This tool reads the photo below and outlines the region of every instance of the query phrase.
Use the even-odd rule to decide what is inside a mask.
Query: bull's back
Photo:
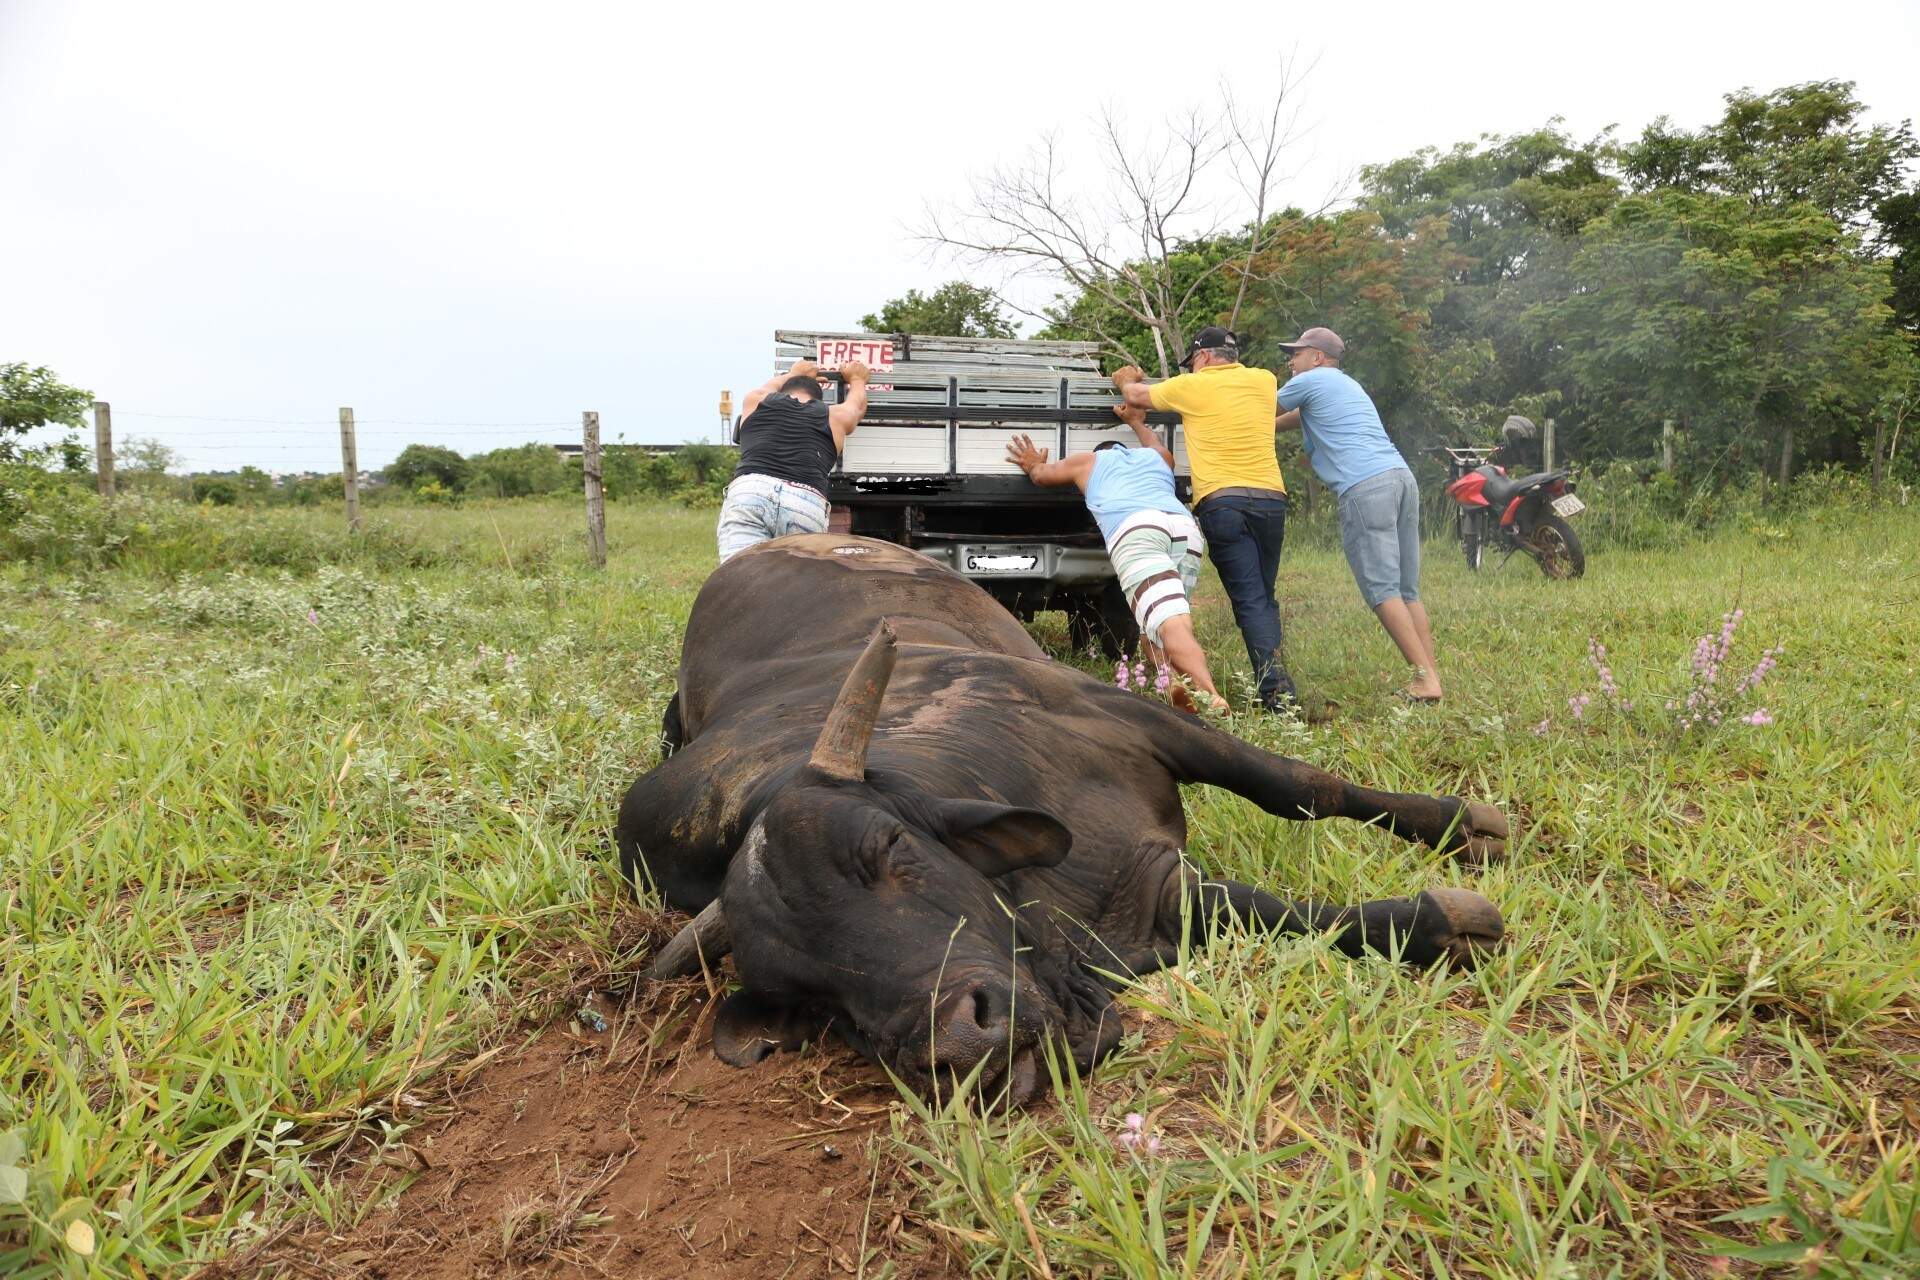
[[[691,732],[716,709],[713,703],[729,689],[753,689],[752,667],[779,666],[789,687],[797,677],[831,698],[880,619],[888,619],[902,644],[938,645],[1032,658],[1044,656],[1018,621],[984,591],[951,570],[915,552],[890,543],[850,535],[820,534],[785,537],[752,547],[720,566],[698,593],[686,630],[679,684]],[[794,659],[814,659],[801,664],[796,676]]]

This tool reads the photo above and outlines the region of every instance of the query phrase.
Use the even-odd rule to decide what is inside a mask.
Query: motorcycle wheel
[[[1463,511],[1460,518],[1460,534],[1467,565],[1470,571],[1478,572],[1482,566],[1485,547],[1481,517],[1477,512]]]
[[[1543,512],[1525,545],[1546,577],[1558,579],[1578,578],[1584,574],[1584,551],[1578,537],[1565,519],[1551,512]]]

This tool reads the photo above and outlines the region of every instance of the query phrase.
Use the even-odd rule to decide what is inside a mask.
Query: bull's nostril
[[[972,994],[972,1008],[974,1025],[983,1029],[989,1028],[992,1024],[991,1000],[986,988],[976,988]]]

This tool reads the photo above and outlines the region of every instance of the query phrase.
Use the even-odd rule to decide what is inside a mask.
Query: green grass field
[[[1190,791],[1191,852],[1211,869],[1296,894],[1371,899],[1449,882],[1479,887],[1507,914],[1509,946],[1474,973],[1420,973],[1345,959],[1319,942],[1237,937],[1126,994],[1134,1028],[1121,1054],[1056,1107],[987,1119],[960,1104],[897,1113],[923,1205],[985,1275],[1381,1276],[1920,1275],[1920,568],[1920,516],[1898,511],[1723,533],[1664,553],[1595,549],[1586,580],[1547,584],[1524,563],[1470,577],[1452,546],[1430,543],[1427,586],[1450,699],[1442,710],[1406,708],[1390,696],[1404,678],[1334,551],[1291,548],[1281,579],[1293,671],[1341,709],[1323,726],[1240,722],[1248,737],[1376,786],[1465,793],[1502,804],[1523,826],[1507,863],[1478,874],[1354,824],[1289,825],[1221,792]],[[355,1207],[324,1158],[344,1137],[390,1124],[402,1094],[427,1087],[581,979],[635,968],[609,939],[624,891],[606,849],[618,795],[650,763],[687,609],[711,562],[711,513],[626,505],[611,509],[607,572],[583,566],[578,503],[370,512],[380,556],[343,550],[337,512],[206,512],[239,568],[185,574],[135,554],[100,572],[0,564],[0,1183],[0,1275],[173,1275],[301,1213],[339,1221]],[[1760,692],[1776,723],[1677,732],[1662,702],[1685,687],[1692,640],[1744,607],[1729,680],[1776,643],[1787,652]],[[1202,635],[1233,690],[1246,666],[1217,585],[1203,584]],[[249,541],[323,546],[336,562],[295,573],[245,563]],[[1586,654],[1598,638],[1635,711],[1605,711]],[[1119,1145],[1130,1112],[1159,1150]],[[1066,631],[1057,615],[1035,625],[1058,652]]]

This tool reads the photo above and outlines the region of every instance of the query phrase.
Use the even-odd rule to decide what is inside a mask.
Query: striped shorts
[[[1126,517],[1108,541],[1109,556],[1143,635],[1157,646],[1162,626],[1167,619],[1191,613],[1189,598],[1198,578],[1206,545],[1191,515],[1148,509]]]

